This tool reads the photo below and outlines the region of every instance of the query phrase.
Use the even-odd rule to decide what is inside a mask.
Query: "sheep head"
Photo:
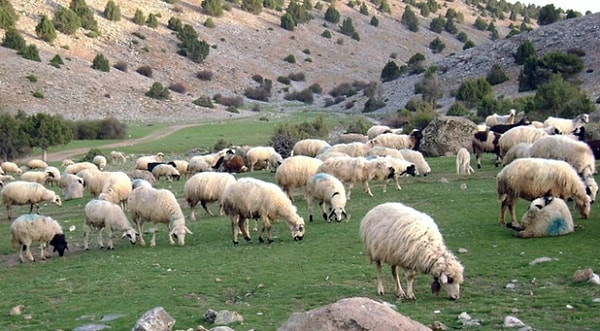
[[[58,252],[59,256],[63,256],[65,250],[68,250],[68,246],[66,241],[65,239],[65,235],[61,233],[62,234],[56,234],[52,239],[49,244],[53,246],[53,252]]]
[[[172,229],[168,235],[174,239],[177,239],[179,247],[180,246],[184,246],[185,244],[185,235],[188,234],[194,234],[184,225],[180,226],[177,226]]]
[[[290,226],[291,233],[294,240],[297,241],[302,240],[304,236],[305,230],[305,225],[304,220],[301,216],[295,215],[295,222],[292,223],[295,225]]]
[[[129,229],[124,231],[122,237],[120,238],[129,238],[131,244],[134,245],[136,242],[137,236],[139,236],[139,234],[133,229]]]

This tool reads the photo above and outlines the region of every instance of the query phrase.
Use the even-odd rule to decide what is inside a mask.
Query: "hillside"
[[[212,109],[195,106],[192,101],[202,96],[222,95],[228,97],[243,97],[245,88],[258,86],[252,77],[256,75],[274,81],[269,104],[259,103],[261,107],[273,107],[283,110],[291,106],[283,99],[287,91],[299,91],[315,83],[322,87],[324,93],[315,100],[314,107],[323,107],[328,92],[342,83],[378,81],[383,67],[391,59],[402,65],[417,52],[425,54],[427,63],[436,63],[447,70],[442,77],[448,92],[468,75],[477,75],[488,70],[495,60],[508,64],[515,44],[527,36],[492,43],[489,32],[476,30],[472,25],[483,9],[470,7],[462,1],[438,1],[441,9],[427,18],[420,16],[418,9],[413,8],[420,21],[420,30],[414,34],[399,22],[407,4],[390,0],[391,14],[382,14],[369,2],[369,15],[362,15],[357,8],[340,2],[335,5],[342,19],[350,17],[360,37],[360,42],[340,33],[338,27],[323,20],[328,3],[323,3],[323,8],[309,10],[314,18],[291,32],[280,28],[281,12],[265,9],[258,16],[244,11],[236,4],[221,17],[212,17],[216,28],[207,28],[203,24],[209,16],[203,14],[198,1],[180,0],[172,4],[161,1],[117,1],[123,17],[116,23],[102,18],[106,0],[89,0],[85,2],[95,12],[101,36],[90,39],[82,28],[71,37],[60,33],[51,46],[36,37],[35,28],[41,14],[52,16],[58,5],[69,6],[70,0],[44,1],[11,1],[19,16],[17,27],[27,42],[36,44],[43,62],[26,61],[10,49],[0,47],[0,110],[22,110],[28,113],[45,112],[62,115],[68,119],[92,119],[113,116],[125,121],[166,121],[177,122],[201,119],[216,119],[238,116],[228,112],[221,106]],[[169,18],[176,16],[185,24],[191,24],[202,39],[211,45],[210,54],[200,65],[176,54],[178,38],[166,26]],[[463,43],[448,33],[437,34],[428,29],[431,19],[444,14],[449,7],[464,15],[464,22],[457,25],[459,31],[464,31],[478,47],[462,52]],[[384,113],[400,109],[411,96],[416,75],[385,84],[383,90],[387,106],[378,112]],[[171,92],[171,100],[159,101],[143,96],[155,81],[165,86],[183,84],[186,93]],[[107,73],[91,69],[92,59],[101,52],[113,65],[118,62],[128,63],[127,73],[113,68]],[[155,29],[131,22],[136,9],[159,16],[159,26]],[[295,73],[305,74],[305,80],[286,85],[277,82],[277,78]],[[438,36],[447,46],[440,54],[433,54],[427,45]],[[496,19],[494,23],[501,37],[508,33],[511,21]],[[354,108],[346,109],[342,104],[330,107],[332,111],[360,112],[364,101],[359,98]],[[57,53],[66,63],[59,70],[47,64]],[[141,66],[151,66],[153,73],[151,78],[140,75],[135,70]],[[209,81],[203,81],[195,77],[199,71],[211,71],[214,77]],[[297,59],[292,65],[282,59],[291,54]],[[380,21],[376,28],[369,23],[374,14]],[[329,40],[321,36],[325,28],[333,34]],[[257,102],[246,98],[244,109]],[[29,82],[27,75],[38,77],[37,82]],[[44,98],[35,98],[32,92],[39,92]],[[510,87],[505,87],[506,94],[514,94]],[[521,25],[519,19],[512,24]]]

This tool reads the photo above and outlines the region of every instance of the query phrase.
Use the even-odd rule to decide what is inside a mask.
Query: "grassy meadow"
[[[582,220],[576,212],[573,219],[583,227],[566,236],[536,239],[517,239],[512,231],[498,225],[499,208],[494,178],[499,169],[494,168],[492,156],[488,154],[483,161],[483,169],[468,177],[455,175],[454,157],[428,158],[433,173],[426,177],[402,178],[402,191],[390,186],[385,194],[380,183],[371,184],[375,196],[371,198],[356,187],[346,208],[352,217],[348,222],[327,223],[316,213],[315,221],[309,224],[307,208],[299,190],[296,194],[296,206],[307,222],[305,240],[294,242],[283,220],[273,226],[275,241],[272,245],[259,244],[255,232],[251,245],[242,241],[238,247],[233,247],[229,218],[224,216],[208,217],[199,205],[196,221],[187,221],[193,234],[187,236],[184,247],[169,246],[166,228],[159,225],[156,247],[132,245],[126,240],[115,239],[115,251],[98,250],[92,233],[90,251],[82,251],[83,207],[91,197],[64,202],[61,208],[50,205],[41,206],[40,213],[54,217],[64,226],[71,249],[63,257],[32,263],[18,264],[9,242],[9,227],[4,209],[0,214],[0,254],[1,330],[70,330],[86,324],[107,324],[114,330],[129,330],[143,313],[157,306],[163,306],[177,322],[174,329],[193,328],[204,323],[202,316],[207,309],[238,311],[244,318],[244,323],[231,325],[236,330],[276,330],[294,312],[310,310],[348,297],[361,296],[396,304],[399,312],[427,325],[438,319],[452,329],[475,330],[501,330],[505,316],[514,315],[536,330],[598,330],[600,326],[599,304],[592,301],[600,296],[600,287],[586,283],[573,283],[572,276],[577,269],[592,268],[600,273],[600,257],[594,252],[600,233],[600,211],[594,205],[590,219]],[[389,201],[402,202],[430,215],[436,220],[448,246],[465,266],[465,277],[459,301],[450,301],[441,291],[439,297],[433,297],[430,290],[431,276],[421,275],[415,281],[416,301],[397,300],[388,266],[384,266],[386,295],[376,295],[376,267],[367,263],[358,231],[361,218],[374,206]],[[210,148],[219,138],[238,144],[266,144],[279,120],[260,122],[255,118],[228,122],[204,124],[181,130],[159,141],[119,149],[128,153],[151,154],[162,151],[170,158],[183,158],[184,151],[201,146]],[[160,182],[157,187],[172,189],[179,200],[185,215],[189,217],[189,209],[183,198],[184,180],[172,183]],[[464,311],[479,322],[481,326],[463,326],[456,317]],[[274,174],[265,170],[235,176],[251,176],[270,181],[274,181]],[[24,314],[29,314],[31,319],[6,314],[19,303],[25,305]],[[108,170],[127,170],[133,167],[133,160],[123,165],[110,165]],[[154,127],[132,129],[139,136],[150,133]],[[528,264],[538,257],[550,257],[551,261],[533,265]],[[101,323],[102,316],[122,314],[121,318]],[[528,203],[522,200],[518,204],[518,216],[522,215]],[[27,213],[28,206],[14,208],[13,215]],[[306,120],[312,114],[302,114],[285,120]],[[34,256],[39,256],[38,246],[33,246]],[[217,204],[208,206],[216,214]],[[460,247],[466,249],[466,253],[456,253]],[[71,225],[76,225],[76,231],[68,232]],[[149,244],[150,234],[143,234]]]

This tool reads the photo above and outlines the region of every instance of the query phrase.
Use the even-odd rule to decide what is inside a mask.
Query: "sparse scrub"
[[[216,103],[217,102],[224,106],[237,108],[242,107],[244,103],[243,101],[243,97],[239,96],[230,97],[226,97],[220,96],[217,101],[217,98],[214,98]]]
[[[289,77],[283,76],[279,76],[278,78],[277,76],[277,81],[285,85],[290,85],[291,83],[291,81]]]
[[[201,96],[193,101],[192,103],[198,106],[208,108],[213,108],[215,107],[210,97],[208,96]]]
[[[172,91],[182,94],[185,94],[187,90],[184,84],[182,83],[173,83],[169,85],[169,89]]]
[[[168,28],[171,30],[176,31],[180,30],[183,26],[182,21],[178,18],[174,16],[168,20],[167,27]]]
[[[294,55],[291,54],[287,56],[284,58],[284,62],[285,61],[289,63],[296,63],[296,60]]]
[[[155,14],[151,13],[150,13],[147,18],[145,22],[145,25],[149,27],[154,28],[158,27],[159,21],[158,23],[158,19]]]
[[[121,17],[121,13],[120,8],[113,0],[109,0],[106,4],[103,14],[106,19],[115,22],[120,21]]]
[[[210,16],[219,17],[223,15],[223,11],[222,2],[221,0],[203,0],[201,3],[202,8],[203,8],[205,13]]]
[[[92,64],[92,69],[93,69],[105,72],[109,72],[110,70],[109,60],[101,53],[98,53],[95,57]]]
[[[124,61],[118,61],[113,67],[118,70],[123,72],[127,72],[128,70],[128,64]]]
[[[486,75],[486,80],[493,86],[508,81],[509,79],[504,70],[500,65],[496,63],[492,67],[488,73],[487,77]]]
[[[29,80],[29,81],[34,83],[38,81],[38,80],[37,76],[33,74],[30,74],[25,77]]]
[[[16,50],[20,50],[26,46],[26,42],[25,40],[17,30],[13,28],[9,28],[5,33],[2,44],[3,47]]]
[[[43,93],[37,90],[33,91],[32,92],[32,96],[39,99],[43,99],[44,97]]]
[[[332,38],[332,35],[330,31],[326,29],[325,29],[321,35],[321,36],[325,38],[330,39]]]
[[[41,59],[39,55],[39,52],[36,45],[34,44],[30,44],[18,50],[17,54],[22,56],[23,58],[34,61],[39,62],[41,62]]]
[[[293,81],[305,81],[306,78],[304,73],[290,73],[288,76],[289,79]]]
[[[154,82],[149,91],[146,92],[145,95],[151,98],[161,100],[165,100],[170,98],[169,88],[164,88],[162,84],[158,82]]]
[[[133,22],[138,25],[144,25],[146,21],[146,18],[144,14],[141,9],[137,8],[133,18]]]
[[[214,75],[212,71],[208,70],[203,70],[199,72],[198,72],[196,76],[199,79],[203,81],[210,81],[212,80]]]
[[[50,19],[46,15],[42,15],[40,21],[35,29],[37,36],[41,39],[51,44],[57,37],[55,28]]]
[[[203,25],[208,28],[215,28],[216,26],[213,20],[210,17],[206,19]]]
[[[56,54],[50,61],[49,64],[57,68],[61,68],[60,67],[65,64],[60,56],[61,55]]]
[[[153,70],[152,69],[150,66],[144,65],[145,66],[141,66],[136,69],[136,72],[144,76],[151,78],[153,74]]]

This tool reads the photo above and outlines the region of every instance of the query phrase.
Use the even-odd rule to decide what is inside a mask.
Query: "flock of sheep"
[[[307,228],[294,203],[299,193],[307,200],[309,222],[313,221],[314,202],[319,203],[321,216],[328,222],[351,219],[346,210],[354,186],[359,182],[367,195],[374,196],[369,183],[375,181],[383,183],[383,192],[392,181],[399,191],[404,176],[428,175],[432,170],[418,148],[422,135],[417,129],[407,134],[382,125],[374,125],[365,136],[353,134],[342,135],[336,145],[320,139],[305,139],[296,143],[290,157],[284,158],[270,146],[241,146],[183,160],[166,161],[163,153],[139,157],[130,171],[105,171],[108,160],[100,155],[91,162],[73,162],[65,159],[63,172],[38,160],[32,160],[23,169],[10,162],[2,162],[1,195],[10,221],[12,205],[29,205],[31,210],[11,223],[11,241],[22,263],[24,252],[28,260],[35,261],[29,246],[34,242],[41,242],[41,260],[51,255],[49,245],[62,256],[68,247],[61,227],[55,220],[38,214],[39,204],[46,201],[61,206],[61,197],[46,186],[56,184],[61,188],[63,200],[83,198],[86,191],[94,197],[84,207],[84,248],[89,250],[89,235],[95,230],[99,247],[104,247],[102,232],[106,227],[108,234],[108,249],[113,249],[113,234],[126,238],[133,244],[145,245],[143,223],[152,223],[150,246],[156,245],[156,228],[161,223],[167,225],[170,244],[185,245],[185,235],[191,234],[181,207],[172,191],[154,188],[156,181],[185,179],[183,196],[190,210],[190,220],[196,220],[195,208],[199,202],[208,215],[212,216],[207,203],[218,203],[220,214],[230,217],[233,245],[239,245],[238,235],[251,242],[249,224],[253,218],[256,232],[260,221],[259,242],[273,242],[272,224],[281,218],[289,228],[293,240],[302,240]],[[535,126],[524,120],[514,123],[516,111],[504,116],[495,115],[486,120],[486,127],[474,134],[472,147],[480,167],[480,153],[493,152],[505,165],[497,176],[497,191],[501,202],[499,218],[500,223],[516,230],[521,237],[560,235],[574,231],[573,221],[565,200],[571,198],[583,218],[587,218],[598,190],[595,180],[595,158],[591,148],[571,133],[584,128],[580,121],[588,122],[586,116]],[[360,222],[360,232],[368,260],[376,265],[378,278],[377,292],[383,296],[381,263],[390,264],[398,297],[415,298],[411,284],[418,273],[433,276],[432,291],[437,294],[442,287],[451,299],[459,299],[459,286],[463,279],[463,266],[447,247],[435,222],[427,214],[400,203],[386,203],[373,207]],[[466,147],[456,151],[456,175],[469,175],[475,172],[470,163],[470,151]],[[274,183],[250,177],[238,179],[231,173],[258,171],[262,169],[274,172]],[[519,197],[533,202],[519,225],[515,205]],[[112,163],[124,163],[127,158],[123,153],[114,151],[109,155]],[[398,267],[404,268],[407,284],[406,291],[400,286]],[[510,212],[511,222],[505,223],[505,212]],[[560,129],[569,134],[554,135]]]

